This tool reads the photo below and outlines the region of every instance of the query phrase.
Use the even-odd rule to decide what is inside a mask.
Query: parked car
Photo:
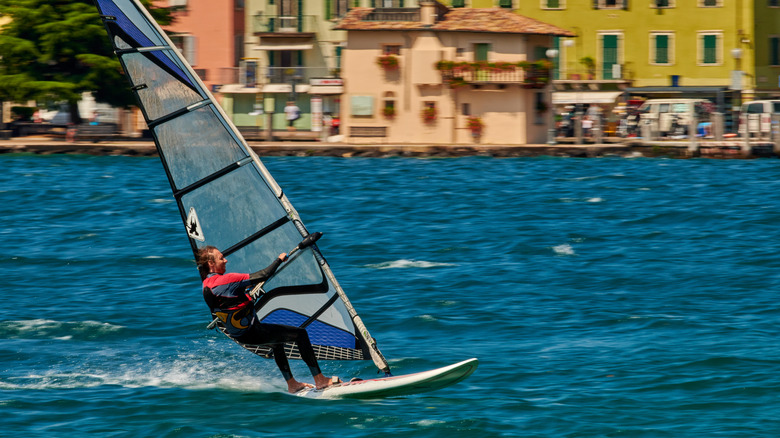
[[[705,114],[709,114],[712,103],[704,99],[650,99],[644,102],[639,108],[640,118],[643,123],[657,123],[657,129],[661,136],[686,136],[692,119],[695,115],[700,121]]]
[[[744,135],[746,126],[751,134],[762,135],[769,135],[771,130],[772,114],[780,114],[780,100],[760,100],[758,101],[752,101],[744,102],[741,107],[740,116],[739,131],[740,135]]]

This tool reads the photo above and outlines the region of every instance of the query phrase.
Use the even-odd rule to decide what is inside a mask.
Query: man
[[[295,131],[296,129],[294,125],[295,121],[300,118],[300,110],[298,106],[292,101],[288,101],[286,106],[285,106],[284,110],[288,124],[288,131]]]
[[[229,336],[242,344],[265,345],[272,345],[275,361],[287,383],[289,392],[293,393],[313,385],[297,381],[293,376],[284,349],[284,342],[296,342],[302,358],[311,371],[317,389],[322,389],[336,383],[340,383],[339,377],[327,378],[321,372],[307,333],[303,328],[284,325],[263,323],[258,320],[254,308],[254,302],[249,293],[249,289],[271,277],[283,261],[287,260],[287,254],[283,253],[269,266],[252,274],[230,273],[226,274],[226,257],[214,246],[205,246],[198,251],[197,262],[203,281],[203,292],[204,298],[212,313],[222,321]]]

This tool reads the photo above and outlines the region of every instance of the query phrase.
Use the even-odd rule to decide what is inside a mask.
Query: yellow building
[[[417,8],[354,8],[334,28],[347,31],[347,43],[342,52],[341,75],[345,85],[341,106],[341,131],[347,142],[386,143],[468,144],[478,142],[489,144],[537,144],[546,142],[551,122],[549,72],[545,53],[552,45],[554,37],[574,37],[572,32],[499,8],[472,9],[468,8],[451,9],[433,1],[425,1]]]

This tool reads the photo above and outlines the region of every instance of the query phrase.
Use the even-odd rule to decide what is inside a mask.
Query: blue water
[[[320,247],[396,373],[416,372],[476,356],[482,363],[474,376],[457,385],[434,393],[372,401],[315,401],[288,396],[273,362],[253,356],[215,332],[204,330],[208,317],[185,235],[161,165],[156,158],[0,155],[0,266],[3,272],[3,304],[0,313],[0,430],[1,436],[266,437],[770,437],[780,435],[780,349],[778,345],[780,272],[780,160],[558,159],[413,159],[269,158],[264,160],[311,230],[325,232]],[[371,363],[322,363],[326,372],[343,378],[375,376]],[[306,379],[305,366],[296,361],[295,374]]]

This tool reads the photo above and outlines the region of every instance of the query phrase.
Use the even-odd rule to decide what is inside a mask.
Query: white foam
[[[455,264],[439,262],[419,261],[403,259],[399,260],[366,265],[366,267],[377,269],[395,269],[418,268],[430,268],[450,266],[456,266]]]
[[[568,244],[563,244],[552,247],[552,248],[555,253],[559,255],[575,255],[575,252],[572,246]]]
[[[127,365],[124,369],[111,368],[112,364],[106,364],[107,369],[83,371],[54,370],[29,374],[25,376],[0,379],[0,390],[20,390],[77,389],[113,385],[129,388],[156,387],[164,388],[203,389],[215,388],[245,392],[274,392],[286,390],[280,375],[276,378],[267,378],[260,375],[254,367],[244,367],[203,361],[202,358],[186,358],[171,362],[161,358],[159,362],[152,361],[151,367],[146,364]]]

